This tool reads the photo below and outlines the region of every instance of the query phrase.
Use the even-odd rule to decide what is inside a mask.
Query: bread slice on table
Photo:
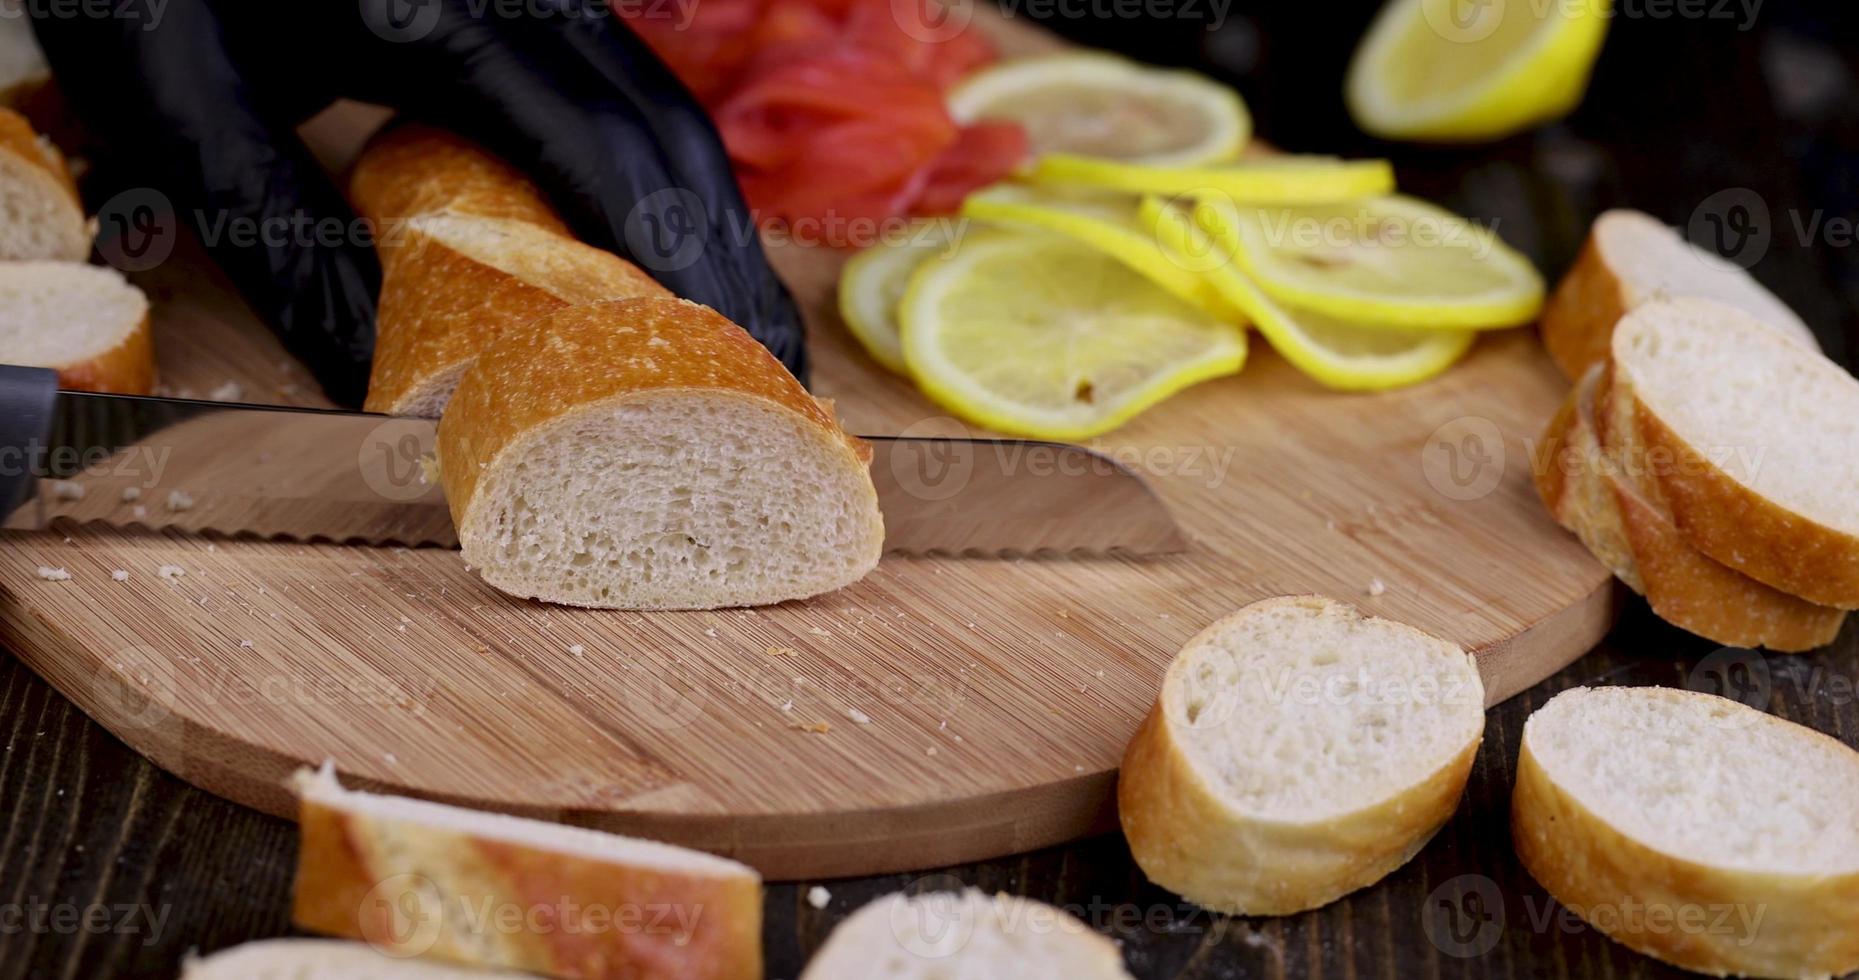
[[[1540,322],[1544,345],[1565,375],[1574,381],[1590,366],[1608,358],[1610,337],[1621,317],[1643,303],[1662,298],[1696,297],[1715,300],[1739,308],[1808,346],[1819,349],[1813,333],[1797,315],[1742,268],[1685,240],[1677,231],[1641,211],[1611,210],[1598,217],[1576,262],[1547,303]]]
[[[672,297],[668,291],[625,259],[525,221],[475,217],[445,212],[408,218],[386,265],[377,316],[377,338],[365,410],[389,414],[438,417],[470,363],[503,331],[572,305],[639,297]]]
[[[438,426],[440,468],[465,559],[490,585],[515,595],[580,606],[638,609],[700,609],[768,604],[820,594],[851,584],[875,567],[882,550],[883,524],[869,470],[870,448],[841,429],[830,412],[744,331],[708,307],[681,300],[639,299],[572,307],[503,333],[466,373]]]
[[[78,191],[61,153],[48,141],[39,136],[24,117],[10,109],[0,108],[0,260],[58,260],[83,263],[90,256],[92,235]]]
[[[148,300],[113,269],[65,261],[0,262],[0,363],[56,369],[61,387],[98,392],[145,395],[153,390],[155,375]]]
[[[1263,599],[1221,619],[1191,640],[1169,665],[1159,699],[1124,755],[1118,791],[1121,822],[1134,857],[1150,880],[1212,910],[1236,914],[1281,915],[1318,907],[1379,880],[1412,858],[1456,809],[1482,735],[1484,690],[1473,659],[1458,646],[1404,625],[1363,615],[1346,604],[1313,595]]]
[[[297,774],[301,843],[292,919],[305,930],[366,941],[393,956],[420,956],[464,964],[574,977],[682,980],[761,977],[761,879],[752,869],[733,861],[671,845],[423,801],[345,790],[328,767]]]
[[[250,942],[224,949],[205,957],[189,957],[184,961],[180,980],[516,980],[529,974],[482,970],[435,961],[391,956],[363,943],[321,939],[275,939]]]
[[[1714,695],[1662,688],[1602,687],[1565,690],[1536,711],[1524,726],[1512,808],[1513,843],[1526,869],[1562,904],[1616,941],[1666,962],[1710,975],[1823,978],[1859,968],[1859,752],[1817,732]]]
[[[377,224],[383,245],[391,247],[396,242],[394,223],[423,215],[441,213],[525,222],[566,237],[570,231],[529,177],[477,144],[441,129],[414,123],[391,124],[371,139],[348,174],[349,198],[359,214]]]
[[[1847,615],[1843,609],[1817,605],[1762,584],[1706,556],[1691,545],[1660,506],[1641,494],[1628,471],[1607,451],[1597,433],[1595,400],[1605,369],[1597,363],[1580,380],[1544,435],[1544,467],[1535,474],[1539,491],[1553,518],[1577,535],[1592,554],[1634,591],[1643,594],[1656,615],[1681,628],[1721,644],[1798,652],[1823,646],[1835,640]]]
[[[1707,300],[1673,300],[1645,304],[1623,319],[1612,340],[1612,363],[1603,394],[1609,448],[1635,476],[1645,497],[1669,515],[1688,541],[1710,557],[1776,589],[1822,605],[1859,609],[1859,381],[1824,356],[1786,338],[1740,310]]]
[[[990,896],[971,888],[958,893],[892,894],[867,904],[838,926],[801,973],[801,980],[865,980],[882,977],[891,980],[1027,980],[1046,977],[1067,980],[1129,980],[1118,946],[1067,912],[1032,900],[1004,894]]]

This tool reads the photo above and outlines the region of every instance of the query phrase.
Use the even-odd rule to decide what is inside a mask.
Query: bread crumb
[[[138,505],[132,509],[132,516],[138,519],[146,518],[148,512],[146,506]]]
[[[86,488],[81,484],[64,480],[58,480],[51,483],[51,490],[54,498],[61,501],[75,501],[84,499]]]
[[[583,657],[585,650],[585,646],[581,644],[574,644],[567,649],[574,657]]]
[[[254,648],[254,642],[248,639],[242,639],[239,643],[240,648]]]
[[[1382,596],[1386,591],[1386,585],[1378,578],[1373,578],[1369,584],[1367,590],[1367,594],[1371,596]]]
[[[787,727],[800,731],[808,733],[819,734],[829,733],[832,729],[830,723],[824,722],[816,722],[814,723],[799,723],[791,724]]]
[[[857,724],[869,724],[872,720],[867,714],[856,708],[848,708],[847,713],[848,717]]]
[[[117,582],[126,582],[130,577],[128,571],[121,569],[112,570],[112,579]]]
[[[179,489],[170,491],[167,497],[166,506],[170,511],[179,512],[191,509],[195,502],[191,495],[184,491]]]
[[[123,489],[121,493],[121,499],[125,502],[132,502],[140,499],[142,492],[140,488],[131,486]]]
[[[58,567],[39,566],[36,571],[39,578],[48,581],[69,581],[72,577],[66,568]]]
[[[158,575],[163,578],[168,579],[173,579],[184,577],[186,572],[183,567],[176,565],[163,565],[158,568]]]
[[[816,910],[825,909],[830,902],[831,894],[828,890],[822,886],[814,885],[808,891],[806,897],[808,904]]]
[[[224,402],[235,402],[240,400],[243,394],[243,389],[239,382],[232,380],[227,380],[206,394],[208,400]]]
[[[798,651],[791,647],[769,646],[766,651],[767,656],[779,656],[798,657]]]
[[[429,453],[421,454],[418,460],[421,473],[421,480],[423,485],[435,485],[441,482],[441,467],[436,453]]]
[[[396,765],[398,761],[396,754],[391,752],[388,752],[383,755],[384,762],[389,765]]]

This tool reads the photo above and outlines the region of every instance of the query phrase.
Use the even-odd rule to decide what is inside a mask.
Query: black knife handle
[[[56,372],[47,369],[0,365],[0,519],[4,519],[30,498],[36,479],[35,465],[44,452],[51,434],[53,414],[58,388]]]

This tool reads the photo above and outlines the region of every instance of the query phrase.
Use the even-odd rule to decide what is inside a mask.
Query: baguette
[[[1632,589],[1646,597],[1655,614],[1678,627],[1721,644],[1792,652],[1817,648],[1833,641],[1844,623],[1846,611],[1815,604],[1771,588],[1725,566],[1693,548],[1659,506],[1641,494],[1626,467],[1621,467],[1599,438],[1595,414],[1596,393],[1604,373],[1603,365],[1594,365],[1577,384],[1544,438],[1550,465],[1536,475],[1539,490],[1552,516],[1581,539],[1590,552]]]
[[[766,604],[815,595],[851,584],[875,566],[882,550],[883,524],[869,471],[870,449],[842,431],[832,416],[750,335],[707,307],[680,300],[639,299],[572,307],[504,332],[465,374],[438,428],[440,468],[465,559],[489,584],[512,594],[579,606],[638,609],[697,609]]]
[[[1618,942],[1668,963],[1711,975],[1823,978],[1859,969],[1859,771],[1859,753],[1826,736],[1714,695],[1668,689],[1607,687],[1565,690],[1536,711],[1524,726],[1512,807],[1513,844],[1525,868],[1557,901]]]
[[[1815,350],[1819,348],[1812,332],[1793,311],[1738,266],[1685,240],[1674,230],[1641,211],[1613,210],[1600,215],[1575,263],[1546,304],[1541,320],[1541,337],[1553,360],[1571,381],[1608,356],[1611,335],[1622,317],[1642,304],[1660,298],[1694,297],[1712,299],[1741,309]]]
[[[1189,642],[1168,668],[1159,699],[1125,754],[1118,790],[1120,818],[1133,855],[1149,879],[1207,908],[1228,913],[1282,915],[1321,906],[1380,879],[1412,858],[1455,810],[1482,737],[1484,692],[1474,660],[1457,646],[1403,625],[1362,615],[1343,603],[1310,595],[1258,601],[1215,623]]]
[[[204,958],[190,956],[184,960],[180,980],[516,980],[524,974],[478,970],[445,963],[389,956],[361,943],[319,939],[276,939],[250,942],[224,949]]]
[[[801,980],[864,980],[881,977],[890,980],[1020,980],[1024,978],[1062,978],[1066,980],[1130,980],[1116,945],[1066,912],[1029,899],[1003,894],[989,896],[971,888],[958,893],[893,894],[865,905],[837,927],[801,974]]]
[[[61,388],[121,394],[148,395],[155,385],[155,366],[150,331],[149,304],[144,294],[111,268],[66,262],[32,261],[0,263],[0,363],[56,369]]]
[[[1665,512],[1693,546],[1715,560],[1776,589],[1828,607],[1859,608],[1859,453],[1859,381],[1823,356],[1787,339],[1743,312],[1705,299],[1648,303],[1628,315],[1614,334],[1605,400],[1610,449],[1636,476],[1645,497]]]
[[[377,340],[364,409],[388,414],[438,417],[471,361],[502,331],[572,305],[627,298],[672,296],[661,285],[623,258],[574,240],[532,182],[502,161],[465,140],[429,127],[403,124],[372,140],[351,172],[350,195],[357,208],[376,227],[383,266],[383,284],[377,314]]]
[[[393,956],[428,956],[449,962],[574,977],[684,980],[761,977],[761,880],[753,870],[733,861],[665,844],[427,802],[345,790],[329,768],[297,774],[301,842],[292,920],[307,930],[364,941]]]
[[[0,107],[0,213],[6,220],[0,224],[0,260],[57,260],[80,263],[90,257],[92,233],[75,183],[59,150],[36,133],[24,117],[10,109]]]

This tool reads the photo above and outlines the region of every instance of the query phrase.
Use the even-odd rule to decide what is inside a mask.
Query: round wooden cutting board
[[[1145,474],[1196,543],[1190,553],[1162,559],[969,560],[889,557],[867,580],[834,595],[757,610],[644,614],[560,608],[511,598],[482,585],[454,552],[133,533],[93,525],[0,535],[0,641],[111,731],[184,780],[269,813],[293,812],[283,781],[294,768],[331,759],[346,779],[362,786],[648,836],[736,856],[775,878],[866,874],[951,864],[1039,847],[1112,827],[1115,768],[1175,650],[1210,621],[1259,596],[1322,592],[1457,641],[1477,653],[1492,702],[1555,672],[1599,640],[1612,618],[1611,578],[1545,515],[1530,483],[1539,434],[1566,387],[1527,330],[1484,338],[1465,362],[1433,383],[1388,394],[1344,395],[1318,388],[1258,343],[1243,374],[1198,386],[1096,444]],[[138,277],[152,295],[163,380],[171,393],[203,396],[236,382],[243,401],[318,405],[315,388],[193,249]],[[950,431],[942,413],[858,351],[831,310],[839,254],[782,246],[774,258],[810,315],[818,394],[833,398],[852,432]],[[69,581],[43,580],[39,566],[68,569]]]

